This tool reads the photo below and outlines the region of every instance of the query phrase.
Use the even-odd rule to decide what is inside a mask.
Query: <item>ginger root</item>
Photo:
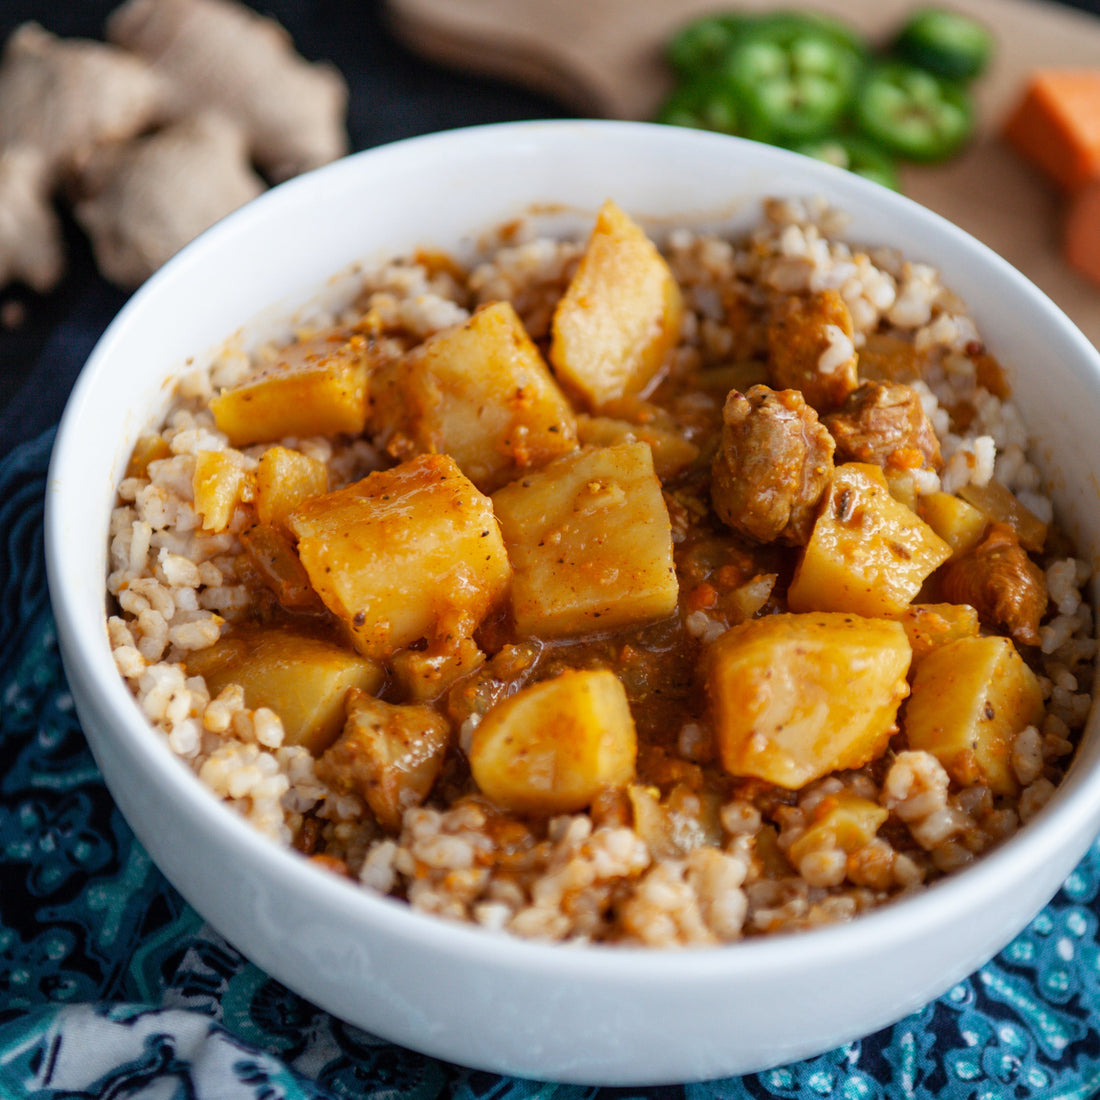
[[[98,144],[130,139],[162,115],[166,101],[167,84],[144,60],[108,44],[82,39],[61,39],[34,23],[24,23],[13,32],[5,46],[0,67],[0,150],[22,145],[36,150],[43,159],[47,183],[55,185],[64,173],[76,170]]]
[[[335,159],[347,152],[345,81],[333,67],[300,58],[281,25],[232,0],[129,0],[108,19],[108,42],[59,38],[35,23],[24,23],[11,34],[0,56],[0,289],[15,279],[42,293],[56,286],[64,270],[63,234],[54,204],[59,198],[73,204],[77,222],[90,234],[97,263],[105,277],[128,288],[138,284],[191,238],[277,181]]]
[[[251,168],[244,135],[232,121],[218,114],[209,112],[184,118],[137,141],[103,149],[90,159],[81,180],[89,195],[74,206],[75,218],[90,238],[98,267],[108,279],[130,288],[141,283],[189,241],[264,190],[265,183]]]
[[[343,126],[348,92],[344,79],[328,64],[307,62],[294,51],[292,42],[281,25],[229,0],[128,0],[107,19],[107,39],[146,59],[158,72],[170,79],[177,114],[213,107],[235,119],[248,135],[252,156],[265,174],[277,182],[338,158],[347,152],[347,136]]]
[[[48,197],[46,161],[36,150],[24,145],[0,150],[0,286],[18,278],[37,291],[46,292],[59,282],[64,266],[64,252],[60,224]]]

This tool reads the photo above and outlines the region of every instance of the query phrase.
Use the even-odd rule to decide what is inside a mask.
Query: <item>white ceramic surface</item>
[[[347,265],[424,245],[462,252],[499,222],[544,204],[587,221],[606,196],[649,224],[749,223],[764,195],[824,195],[853,213],[852,240],[890,244],[944,269],[1010,373],[1018,401],[1039,437],[1058,505],[1087,556],[1100,548],[1100,432],[1100,356],[1054,306],[1009,266],[957,229],[905,199],[838,170],[774,149],[710,134],[623,122],[511,123],[426,137],[361,154],[280,186],[221,223],[180,254],[134,296],[101,340],[78,381],[57,438],[47,489],[47,562],[62,652],[80,719],[111,791],[143,845],[188,901],[259,966],[330,1012],[392,1040],[455,1062],[526,1077],[621,1085],[686,1081],[752,1071],[820,1052],[888,1024],[948,989],[1003,946],[1048,901],[1100,829],[1100,731],[1093,722],[1070,776],[1038,820],[974,866],[913,898],[836,928],[713,949],[670,952],[535,945],[415,914],[401,904],[360,891],[264,839],[210,795],[147,727],[111,660],[104,624],[107,523],[115,487],[139,429],[165,405],[168,376],[253,320],[293,312]]]

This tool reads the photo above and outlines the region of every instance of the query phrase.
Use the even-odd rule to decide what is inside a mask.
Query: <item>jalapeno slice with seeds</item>
[[[793,146],[794,150],[852,172],[896,191],[900,191],[900,183],[896,167],[892,158],[873,143],[855,134],[839,134]]]
[[[722,64],[741,32],[754,19],[735,13],[721,13],[692,20],[680,28],[673,36],[666,49],[666,56],[673,69],[681,76],[689,78],[708,70],[716,69]]]
[[[786,13],[760,20],[744,30],[729,55],[724,69],[745,103],[745,136],[778,143],[806,140],[820,136],[834,128],[850,107],[864,59],[853,39],[840,34],[826,21]]]
[[[895,40],[894,48],[898,55],[919,66],[947,78],[969,81],[981,74],[987,66],[993,51],[993,35],[985,25],[961,13],[931,6],[914,12],[902,27]]]
[[[720,74],[703,72],[675,88],[655,115],[655,122],[733,134],[739,134],[743,113],[738,104],[738,94]]]
[[[856,100],[855,114],[859,129],[889,152],[907,159],[928,163],[945,160],[957,152],[974,132],[974,107],[965,88],[916,66],[901,61],[883,63],[870,71],[864,81]]]

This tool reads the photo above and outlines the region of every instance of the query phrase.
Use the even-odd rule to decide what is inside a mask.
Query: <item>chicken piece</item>
[[[764,543],[778,539],[796,545],[805,545],[813,525],[817,507],[831,480],[833,469],[834,440],[797,390],[774,391],[759,384],[744,394],[732,390],[725,401],[720,445],[712,466],[711,496],[715,510],[727,525]]]
[[[772,380],[775,387],[802,390],[805,401],[820,412],[839,407],[857,386],[857,357],[853,343],[854,326],[848,307],[837,291],[828,289],[806,298],[793,296],[782,301],[773,312],[767,331],[768,354]]]
[[[942,463],[939,441],[925,413],[918,392],[904,383],[869,381],[863,383],[848,396],[841,409],[824,417],[823,422],[834,438],[838,455],[844,459],[898,469],[941,469]]]
[[[941,587],[944,598],[950,602],[970,604],[976,609],[982,621],[988,625],[1005,629],[1016,642],[1029,645],[1039,645],[1038,624],[1047,607],[1048,595],[1043,572],[1030,558],[1019,542],[1015,531],[1008,524],[994,523],[981,543],[968,553],[952,559],[944,568]]]
[[[422,804],[440,772],[451,738],[450,728],[445,718],[429,707],[390,704],[353,687],[347,697],[348,720],[340,737],[321,757],[316,766],[318,778],[340,793],[356,793],[364,798],[381,826],[392,832],[398,832],[405,809]]]

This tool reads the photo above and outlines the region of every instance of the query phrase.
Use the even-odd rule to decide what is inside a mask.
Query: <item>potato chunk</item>
[[[898,615],[912,601],[929,575],[951,555],[951,548],[918,516],[891,496],[879,466],[848,462],[836,468],[833,481],[789,588],[787,601],[791,611],[847,611],[870,617]]]
[[[1037,678],[1007,637],[962,637],[926,655],[915,672],[911,697],[907,705],[904,726],[910,748],[934,754],[954,780],[967,785],[986,784],[995,794],[1012,795],[1020,788],[1011,764],[1012,741],[1024,727],[1041,723],[1044,712],[1042,692]]]
[[[304,746],[318,756],[338,737],[345,720],[345,696],[353,687],[370,692],[377,690],[384,680],[384,671],[378,663],[325,640],[285,628],[269,628],[232,635],[188,657],[187,668],[192,675],[203,675],[213,696],[234,682],[244,688],[245,702],[250,708],[268,707],[282,718],[285,744]]]
[[[519,635],[564,636],[656,619],[671,613],[676,605],[678,586],[673,563],[670,521],[648,443],[632,442],[605,448],[586,449],[562,458],[498,491],[492,498],[515,574],[512,591],[514,621]]]
[[[489,498],[480,493],[447,455],[424,455],[385,471],[378,471],[342,489],[309,500],[287,518],[288,525],[298,540],[298,553],[312,583],[326,606],[343,622],[360,654],[380,659],[424,638],[430,643],[470,636],[482,619],[505,596],[512,571]]]
[[[366,336],[335,328],[302,342],[287,345],[272,364],[261,368],[243,382],[215,396],[209,403],[219,429],[225,433],[234,447],[292,436],[331,435],[344,432],[357,434],[363,431],[367,416],[368,342]]]
[[[919,515],[931,526],[934,531],[950,545],[954,554],[964,554],[980,542],[989,523],[988,517],[973,505],[952,494],[937,491],[920,496],[918,503]]]
[[[267,449],[259,459],[256,471],[255,505],[261,523],[285,530],[286,517],[304,501],[328,492],[328,473],[324,462],[298,451],[281,446],[274,446]]]
[[[609,446],[624,442],[642,441],[649,445],[653,453],[654,467],[658,477],[663,481],[680,473],[699,458],[700,448],[673,429],[651,424],[637,424],[632,421],[611,417],[582,414],[577,419],[578,440],[582,445]]]
[[[195,468],[192,482],[194,506],[202,521],[202,529],[213,532],[224,531],[229,525],[238,504],[254,497],[254,476],[247,470],[240,454],[232,451],[203,451],[196,455]]]
[[[906,677],[912,652],[903,627],[896,622],[838,613],[779,614],[738,624],[713,642],[706,657],[706,687],[723,767],[732,775],[756,777],[793,790],[833,770],[862,766],[882,753],[894,729],[898,707],[909,691]]]
[[[913,652],[913,668],[926,655],[935,649],[959,638],[977,636],[979,632],[979,619],[976,609],[966,604],[939,603],[935,604],[910,604],[899,617],[909,639]]]
[[[833,849],[851,853],[869,844],[889,815],[888,810],[876,803],[845,790],[824,797],[814,806],[810,821],[805,830],[791,845],[787,854],[796,868],[803,859],[815,851]]]
[[[539,466],[576,448],[576,424],[572,410],[510,302],[498,302],[480,308],[466,323],[436,334],[394,366],[390,391],[372,414],[380,426],[382,443],[394,431],[408,437],[418,451],[448,453],[471,481],[486,493],[500,487],[527,469]]]
[[[341,793],[354,793],[363,797],[381,826],[391,832],[399,831],[405,810],[423,803],[440,773],[451,738],[450,727],[444,718],[430,707],[389,704],[362,691],[351,691],[348,701],[348,721],[339,737],[317,763],[317,776]]]
[[[480,790],[500,807],[522,813],[553,814],[583,810],[603,789],[622,786],[633,779],[637,747],[635,729],[624,687],[611,670],[568,670],[553,679],[532,684],[492,707],[474,731],[469,753],[471,771]]]
[[[610,199],[601,207],[578,269],[553,316],[550,359],[560,378],[579,392],[590,406],[597,409],[617,398],[643,391],[661,368],[666,356],[678,339],[683,309],[680,291],[664,259],[640,227]]]

